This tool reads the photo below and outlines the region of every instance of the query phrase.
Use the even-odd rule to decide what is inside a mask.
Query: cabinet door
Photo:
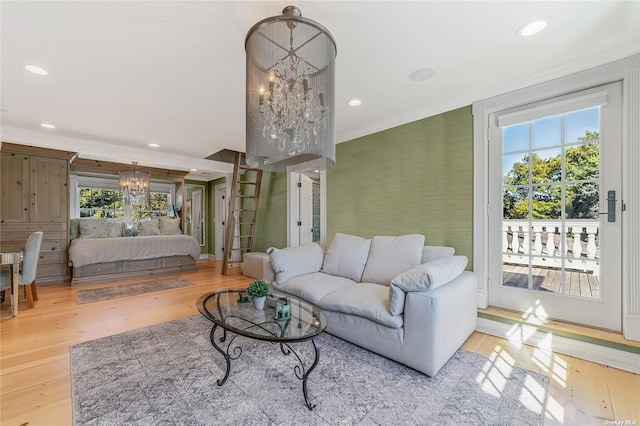
[[[68,161],[63,159],[50,158],[31,156],[30,163],[31,174],[30,175],[30,187],[31,207],[30,222],[66,222],[68,215]]]
[[[0,180],[1,193],[2,199],[0,203],[0,218],[2,223],[29,222],[29,155],[2,152],[1,155]]]

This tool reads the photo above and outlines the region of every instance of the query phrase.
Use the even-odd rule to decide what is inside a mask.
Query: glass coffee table
[[[276,308],[267,303],[263,310],[256,310],[250,300],[246,303],[240,301],[240,297],[244,292],[240,290],[222,290],[202,295],[197,301],[197,306],[200,313],[214,324],[210,334],[210,340],[213,346],[224,358],[226,362],[226,370],[223,378],[217,380],[217,385],[222,386],[229,376],[231,361],[240,358],[243,349],[234,341],[239,336],[279,344],[281,352],[285,355],[293,354],[297,359],[299,365],[295,365],[294,372],[296,376],[303,384],[303,393],[306,405],[310,410],[315,407],[309,401],[307,389],[307,378],[319,362],[319,349],[315,341],[315,337],[322,333],[326,327],[327,322],[322,312],[315,306],[294,297],[283,297],[276,300],[280,303],[288,305],[289,317],[276,319]],[[311,340],[314,352],[314,361],[307,369],[301,358],[291,345],[295,343],[304,342]],[[219,326],[222,330],[222,336],[215,338],[215,332]],[[227,331],[234,334],[227,342]],[[218,342],[227,344],[226,349],[222,349]]]

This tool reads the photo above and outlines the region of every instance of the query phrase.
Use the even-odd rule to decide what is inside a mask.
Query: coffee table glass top
[[[315,306],[294,297],[283,297],[277,300],[280,304],[289,304],[291,314],[289,318],[283,319],[275,319],[276,308],[265,304],[264,309],[260,310],[255,309],[251,300],[247,302],[239,302],[241,290],[223,290],[202,295],[197,302],[199,312],[216,324],[231,332],[256,339],[274,342],[292,342],[308,340],[317,336],[325,329],[327,322],[321,311]]]

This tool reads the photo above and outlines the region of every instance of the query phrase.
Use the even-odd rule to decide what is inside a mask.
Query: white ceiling
[[[182,169],[199,168],[188,177],[210,179],[230,170],[227,165],[203,159],[222,149],[245,151],[245,32],[263,18],[280,14],[287,4],[299,5],[304,17],[317,21],[331,31],[337,43],[336,76],[336,129],[338,143],[456,108],[476,101],[640,53],[640,1],[501,2],[415,1],[321,1],[317,2],[243,1],[90,1],[4,1],[0,3],[1,25],[1,120],[3,140],[78,151],[82,157],[124,162],[136,160],[143,165]],[[543,17],[550,23],[544,32],[529,38],[516,37],[516,30],[528,21]],[[412,82],[407,75],[424,66],[437,69],[435,76],[425,82]],[[45,78],[25,71],[24,64],[37,64],[50,72]],[[364,102],[359,108],[349,107],[347,101],[356,96]],[[46,130],[39,126],[43,122],[55,124],[56,130]],[[148,143],[157,143],[160,148],[149,148]]]

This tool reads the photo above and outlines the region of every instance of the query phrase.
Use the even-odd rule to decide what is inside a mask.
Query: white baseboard
[[[535,325],[521,324],[510,324],[479,317],[476,331],[533,346],[541,346],[554,352],[560,353],[638,374],[640,374],[640,363],[638,354],[566,337],[553,334],[549,339],[549,332],[537,330]],[[522,332],[517,333],[516,327],[520,328]]]

